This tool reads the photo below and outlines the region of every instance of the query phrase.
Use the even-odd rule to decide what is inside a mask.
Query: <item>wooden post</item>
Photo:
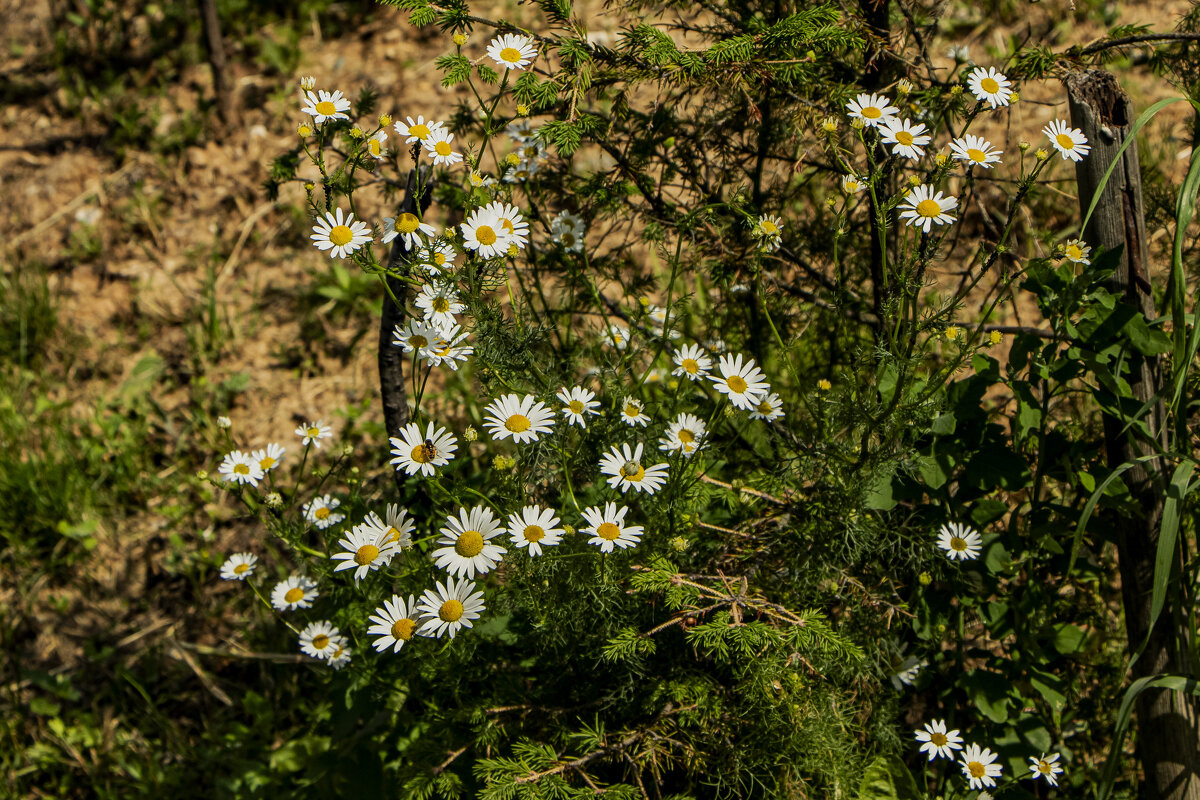
[[[228,84],[226,55],[224,50],[219,17],[216,6],[216,0],[200,0],[202,24],[206,48],[213,78],[218,116],[222,123],[228,127],[237,124],[237,110]]]
[[[1180,634],[1173,627],[1169,604],[1151,631],[1150,617],[1155,559],[1163,506],[1166,465],[1156,458],[1133,467],[1123,476],[1141,514],[1114,517],[1127,633],[1130,649],[1148,644],[1132,670],[1134,679],[1159,674],[1187,674],[1186,655],[1179,651]],[[1141,693],[1136,704],[1139,752],[1145,779],[1139,796],[1148,800],[1200,800],[1200,728],[1194,698],[1179,691],[1152,690]],[[1106,249],[1123,248],[1111,285],[1112,291],[1149,318],[1154,318],[1137,148],[1131,143],[1103,190],[1095,211],[1083,233],[1085,243]],[[1082,130],[1092,148],[1090,154],[1076,165],[1081,212],[1086,213],[1108,168],[1128,135],[1134,120],[1132,104],[1110,73],[1095,69],[1070,73],[1065,80],[1072,124]],[[1104,419],[1108,463],[1111,469],[1156,451],[1154,444],[1125,431],[1119,418]],[[1126,376],[1135,399],[1144,405],[1160,391],[1158,357],[1141,357],[1133,353]],[[1164,406],[1161,400],[1151,406],[1145,421],[1151,434],[1165,450]]]

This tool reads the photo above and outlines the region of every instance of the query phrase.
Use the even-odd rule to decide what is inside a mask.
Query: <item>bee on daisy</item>
[[[540,433],[548,433],[552,431],[554,422],[554,413],[530,394],[523,397],[514,394],[509,394],[495,400],[485,408],[484,426],[491,434],[493,439],[512,438],[514,442],[520,444],[537,440]]]
[[[323,218],[318,218],[317,223],[313,226],[311,238],[318,249],[329,252],[331,258],[345,258],[357,251],[365,244],[372,241],[371,229],[363,221],[355,220],[353,212],[345,214],[340,207],[333,212],[326,212]]]
[[[934,191],[934,187],[927,185],[920,185],[913,188],[906,196],[901,207],[900,219],[905,220],[907,225],[921,228],[923,232],[929,233],[933,224],[944,225],[955,221],[955,217],[949,212],[957,207],[957,198],[943,195],[941,191]]]
[[[503,70],[523,70],[537,57],[537,50],[530,37],[509,33],[492,38],[486,51],[487,55]]]
[[[377,637],[372,645],[377,652],[382,652],[390,648],[393,653],[398,653],[406,642],[412,639],[418,628],[418,613],[414,596],[410,594],[406,600],[398,595],[393,595],[390,600],[385,600],[384,605],[375,609],[375,613],[369,616],[369,622],[373,623],[367,630],[368,635]]]
[[[457,449],[457,438],[444,427],[436,427],[431,420],[423,434],[417,423],[408,423],[400,433],[400,437],[391,437],[392,453],[395,457],[389,461],[399,470],[403,469],[409,475],[421,474],[427,476],[432,476],[438,467],[445,466],[452,460]]]
[[[432,552],[436,566],[456,577],[474,578],[478,574],[490,572],[500,561],[506,551],[504,547],[490,542],[503,531],[489,507],[476,506],[469,510],[461,508],[456,516],[451,514],[447,519],[447,525],[440,529],[440,536],[436,543],[442,546]]]
[[[420,624],[419,635],[441,638],[447,634],[452,640],[458,631],[465,627],[470,628],[474,620],[478,619],[485,607],[482,592],[476,591],[475,583],[466,579],[458,581],[451,577],[444,583],[435,583],[435,589],[426,590],[417,606]]]
[[[614,445],[601,459],[600,470],[603,475],[610,476],[607,481],[610,487],[619,488],[623,494],[632,488],[652,495],[667,482],[668,465],[664,463],[646,467],[641,464],[643,453],[643,444],[639,442],[634,450],[626,443],[619,447]]]
[[[509,535],[509,541],[519,548],[526,548],[530,556],[540,556],[543,548],[559,544],[566,530],[561,527],[560,519],[552,509],[546,509],[534,505],[523,507],[521,511],[509,514],[507,531]]]
[[[564,388],[560,389],[556,396],[564,405],[560,412],[567,418],[568,424],[574,424],[586,428],[586,416],[599,414],[600,403],[594,399],[595,392],[580,386],[569,389]]]
[[[618,506],[610,501],[602,509],[598,507],[590,507],[583,510],[582,514],[588,525],[581,530],[585,534],[591,536],[588,543],[599,546],[604,553],[612,553],[615,547],[625,549],[635,547],[644,533],[643,526],[626,525],[625,518],[629,510],[627,506]]]

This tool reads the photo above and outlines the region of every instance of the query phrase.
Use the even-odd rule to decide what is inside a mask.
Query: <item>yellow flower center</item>
[[[1082,248],[1078,245],[1071,245],[1066,248],[1066,253],[1067,257],[1073,260],[1080,260],[1083,256]]]
[[[315,109],[321,116],[331,116],[338,112],[337,111],[335,104],[330,101],[321,101],[316,104]]]
[[[877,119],[882,116],[882,112],[878,107],[868,106],[861,109],[861,116],[870,119]]]
[[[506,218],[501,218],[500,222],[503,229],[507,232],[511,234],[514,232],[514,224],[510,219]]]
[[[769,414],[771,411],[771,407],[769,401],[763,399],[757,406],[757,411],[762,414]]]
[[[486,246],[494,244],[497,240],[497,235],[491,227],[487,225],[476,228],[475,237],[480,243]]]
[[[402,535],[401,531],[394,527],[390,527],[384,540],[384,544],[395,542],[400,542]]]
[[[402,618],[394,622],[391,628],[391,635],[396,639],[406,641],[412,638],[416,628],[416,624],[412,619],[406,618]]]
[[[410,456],[413,461],[419,463],[426,463],[432,460],[432,458],[424,444],[422,443],[412,448]],[[434,454],[436,456],[436,450]]]
[[[1052,766],[1048,762],[1044,760],[1040,760],[1037,766],[1038,772],[1044,775],[1048,775],[1052,773]]]
[[[857,192],[860,184],[855,180],[852,179],[845,181],[844,185],[845,191],[852,193]]]
[[[938,747],[941,747],[946,745],[948,741],[947,736],[942,733],[932,733],[930,739],[931,743]]]
[[[629,417],[634,418],[639,417],[641,413],[641,407],[631,403],[624,406],[624,414]]]
[[[729,389],[736,393],[744,393],[748,387],[747,382],[741,377],[737,375],[727,377],[726,382]]]
[[[315,510],[314,515],[318,520],[324,520],[328,518],[331,513],[331,509],[328,507],[321,507]]]
[[[332,228],[329,234],[329,239],[335,246],[342,246],[351,242],[353,238],[353,233],[349,227],[344,225],[337,225]]]
[[[452,147],[447,141],[437,141],[434,148],[437,155],[444,157],[450,156],[452,152]]]
[[[382,152],[382,143],[377,139],[371,139],[368,143],[368,149],[371,155],[378,157]]]
[[[987,156],[983,150],[976,148],[969,148],[966,152],[968,158],[972,161],[980,163],[986,161]]]
[[[950,545],[951,549],[958,552],[964,552],[967,548],[967,544],[966,540],[960,537],[955,536],[950,538]]]
[[[692,431],[687,429],[682,429],[677,433],[677,438],[684,443],[691,443],[695,441],[696,437]]]
[[[902,145],[906,146],[910,146],[913,144],[914,138],[910,132],[902,130],[896,132],[894,135],[895,140]]]
[[[458,599],[451,599],[445,601],[439,609],[439,618],[445,622],[456,622],[463,616],[464,610],[463,604]]]
[[[517,48],[507,47],[500,50],[500,58],[503,62],[517,64],[522,60],[521,53]]]
[[[330,637],[321,633],[313,638],[312,643],[313,648],[319,651],[324,650],[329,645]]]
[[[424,124],[419,124],[408,127],[408,134],[422,140],[430,135],[431,132],[428,126]]]
[[[418,218],[413,214],[406,212],[400,214],[396,221],[395,228],[399,233],[406,234],[412,234],[418,230],[420,223]]]
[[[570,411],[575,414],[582,414],[585,407],[582,401],[576,400],[571,400],[567,406]]]
[[[249,570],[249,564],[245,563],[239,563],[233,570],[234,573],[239,575],[243,574]]]
[[[427,337],[417,334],[415,334],[410,337],[409,341],[410,345],[417,349],[423,348],[427,347],[429,343]]]
[[[980,81],[980,86],[983,91],[989,94],[995,94],[1000,90],[1000,86],[997,80],[987,76]]]
[[[1066,134],[1061,133],[1056,136],[1056,141],[1060,147],[1066,150],[1072,150],[1075,146],[1074,140]]]
[[[285,593],[284,597],[285,603],[293,604],[301,600],[304,595],[303,589],[296,587],[292,587]]]
[[[597,527],[597,536],[608,541],[615,541],[620,535],[620,529],[616,524],[609,522],[605,522]]]
[[[431,305],[434,312],[439,313],[444,313],[448,311],[450,306],[449,299],[439,296],[434,298]]]
[[[761,220],[760,225],[763,232],[769,235],[773,235],[778,232],[779,228],[772,220]]]
[[[972,777],[978,779],[984,777],[986,773],[985,765],[977,761],[973,761],[968,763],[968,768]]]
[[[685,358],[682,362],[682,366],[687,373],[693,375],[697,374],[700,368],[699,364],[695,359]]]
[[[264,471],[273,467],[276,462],[275,459],[269,456],[264,456],[259,462],[260,468]]]
[[[571,232],[562,232],[560,239],[563,245],[568,248],[572,247],[575,244],[576,238]]]
[[[439,252],[435,252],[433,257],[433,261],[435,265],[439,266],[443,266],[446,261],[446,257],[443,253]]]
[[[510,432],[517,433],[527,431],[531,426],[531,422],[526,416],[519,414],[513,414],[505,421],[505,426]]]
[[[317,427],[310,427],[306,429],[307,436],[315,438],[320,435],[320,429]]]
[[[942,213],[940,204],[932,199],[926,199],[917,204],[916,209],[916,213],[920,216],[928,218],[935,218]]]
[[[233,472],[244,475],[248,475],[250,471],[248,465],[238,463],[233,468]]]
[[[543,528],[537,525],[529,525],[524,528],[523,535],[528,542],[538,542],[545,537],[545,532]]]
[[[480,554],[484,546],[484,539],[480,531],[474,530],[468,530],[459,535],[454,547],[456,553],[466,558],[471,558]]]
[[[358,549],[354,557],[354,561],[360,566],[364,566],[373,562],[380,555],[380,550],[376,545],[367,544]]]

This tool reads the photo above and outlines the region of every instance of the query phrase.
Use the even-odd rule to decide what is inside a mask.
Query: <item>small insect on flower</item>
[[[429,137],[433,132],[444,128],[444,124],[439,121],[426,121],[423,116],[419,116],[415,122],[411,117],[407,117],[405,122],[398,121],[394,123],[393,128],[400,137],[404,137],[407,144],[422,142]]]
[[[339,523],[345,519],[345,515],[334,510],[340,506],[340,500],[327,494],[303,505],[304,518],[315,525],[319,529],[323,530]]]
[[[530,556],[540,556],[543,548],[559,544],[566,530],[560,526],[560,519],[552,509],[544,509],[536,505],[522,507],[521,512],[509,514],[508,523],[509,540],[519,548],[526,548]]]
[[[534,46],[531,38],[516,34],[509,33],[492,39],[486,51],[488,56],[501,68],[506,70],[517,69],[524,69],[537,57],[537,50]]]
[[[750,413],[751,419],[760,419],[768,422],[772,422],[784,416],[781,397],[776,393],[769,393],[758,402],[754,409]]]
[[[1064,246],[1064,252],[1065,258],[1073,263],[1079,263],[1085,265],[1091,265],[1090,257],[1092,248],[1078,239],[1067,240]]]
[[[286,451],[282,446],[277,443],[269,443],[265,449],[261,449],[252,453],[252,457],[264,474],[269,471],[278,467]]]
[[[274,608],[281,611],[309,608],[318,596],[317,586],[316,582],[304,576],[293,575],[276,584],[271,593],[271,603]]]
[[[919,750],[928,753],[928,760],[932,761],[939,757],[950,759],[955,758],[953,750],[962,750],[962,740],[958,730],[947,731],[947,727],[944,720],[933,720],[925,725],[925,730],[915,730],[915,739],[922,744]]]
[[[975,744],[968,744],[962,754],[962,758],[959,762],[964,774],[969,780],[969,788],[974,789],[980,789],[986,787],[994,787],[996,783],[995,779],[1002,774],[1002,765],[993,763],[997,757],[990,749],[982,748]]]
[[[950,145],[952,153],[954,159],[964,161],[969,165],[977,165],[990,169],[992,164],[1001,163],[1000,155],[1002,151],[995,150],[989,142],[981,137],[968,134],[966,136],[953,140]]]
[[[454,165],[462,161],[463,157],[461,153],[454,151],[452,143],[454,138],[453,134],[443,128],[432,132],[422,142],[423,148],[432,158],[435,165],[442,166]]]
[[[328,120],[348,120],[349,116],[345,112],[350,109],[351,103],[340,91],[328,92],[321,90],[315,94],[312,90],[304,92],[304,103],[301,111],[312,116],[316,124],[321,124]]]
[[[493,401],[485,409],[484,427],[491,433],[493,439],[511,438],[518,444],[537,440],[540,433],[548,433],[553,430],[554,420],[554,413],[532,395],[521,397],[515,394],[509,394]]]
[[[643,412],[644,404],[639,400],[627,396],[623,401],[620,413],[621,418],[627,425],[645,427],[651,420],[649,416]]]
[[[461,507],[457,516],[451,514],[447,519],[447,525],[441,528],[437,544],[442,546],[432,552],[436,565],[456,577],[474,578],[477,573],[482,575],[494,569],[506,552],[505,548],[490,541],[502,532],[500,522],[494,518],[492,510],[484,506],[476,506],[468,510]]]
[[[239,450],[235,450],[225,455],[218,469],[219,474],[223,476],[224,480],[244,484],[249,484],[256,487],[259,481],[265,476],[257,460],[251,455]]]
[[[374,623],[367,631],[368,635],[379,637],[372,643],[376,651],[381,653],[391,647],[393,653],[399,652],[405,643],[412,639],[418,628],[418,613],[414,596],[410,594],[406,600],[399,595],[393,595],[390,600],[385,600],[384,605],[375,609],[375,613],[369,616],[369,622]]]
[[[718,391],[727,396],[735,407],[744,410],[753,411],[762,396],[770,393],[770,385],[765,381],[765,376],[752,359],[744,360],[742,354],[721,356],[718,362],[719,376],[708,376]]]
[[[694,415],[684,412],[679,415],[669,426],[664,437],[660,441],[660,450],[668,452],[681,451],[684,456],[690,456],[699,450],[703,448],[707,432],[706,425],[704,421]]]
[[[564,404],[561,413],[566,417],[569,424],[574,424],[586,428],[586,416],[599,414],[600,403],[594,400],[595,393],[583,387],[577,386],[569,390],[564,387],[558,391],[556,397]]]
[[[592,537],[587,543],[599,546],[604,553],[611,553],[616,546],[623,549],[635,547],[644,533],[643,526],[626,525],[624,519],[629,510],[627,506],[619,506],[609,501],[602,510],[598,507],[590,507],[583,510],[582,515],[588,524],[582,529],[583,533]]]
[[[968,87],[972,93],[978,100],[988,103],[992,109],[1009,104],[1009,99],[1012,93],[1010,81],[993,67],[985,69],[977,66],[968,77]]]
[[[952,560],[965,560],[977,558],[981,551],[982,538],[978,532],[967,526],[957,523],[943,524],[939,531],[938,540],[938,546],[946,552],[948,558]]]
[[[1064,771],[1061,765],[1057,763],[1060,757],[1058,753],[1043,754],[1039,757],[1030,757],[1031,767],[1031,778],[1035,780],[1043,776],[1051,786],[1057,786],[1057,776]]]
[[[859,177],[855,175],[844,175],[841,180],[841,188],[846,194],[853,195],[863,191],[867,186],[865,182]]]
[[[244,580],[253,572],[258,559],[255,555],[248,553],[236,553],[228,558],[222,565],[220,569],[220,577],[225,580]]]
[[[603,455],[600,462],[600,470],[603,475],[611,476],[607,481],[610,487],[619,488],[623,494],[631,488],[652,495],[666,483],[669,468],[667,464],[662,463],[646,467],[641,464],[644,446],[641,442],[632,450],[627,442],[619,447],[614,445],[607,454]]]
[[[473,250],[482,258],[491,258],[504,255],[511,241],[499,216],[490,207],[475,210],[461,225],[464,246],[468,249]]]
[[[322,420],[314,422],[307,422],[296,429],[293,433],[302,439],[302,445],[307,446],[311,445],[318,449],[321,447],[320,440],[332,437],[332,428],[324,424]]]
[[[398,550],[395,542],[385,541],[374,526],[360,524],[355,526],[345,537],[339,540],[338,545],[344,549],[330,556],[331,560],[343,562],[334,568],[335,572],[354,568],[354,581],[361,581],[368,573],[388,564]]]
[[[925,233],[929,233],[933,224],[943,225],[955,221],[955,217],[948,212],[957,207],[957,198],[949,196],[944,197],[941,191],[934,192],[934,187],[927,185],[918,185],[907,194],[901,207],[900,219],[906,220],[908,225],[921,228]]]
[[[440,583],[435,584],[435,589],[426,590],[418,604],[421,626],[417,632],[421,635],[440,638],[447,633],[452,640],[462,627],[471,628],[473,620],[477,619],[485,608],[482,592],[475,591],[475,585],[472,581],[465,579],[456,582],[451,576],[444,584]]]
[[[914,125],[907,120],[892,119],[883,124],[881,141],[886,144],[893,144],[892,153],[913,160],[918,160],[924,153],[923,146],[931,142],[931,137],[925,133],[927,127],[921,123]]]
[[[895,117],[900,109],[891,105],[889,100],[885,96],[877,94],[860,94],[846,105],[850,118],[861,120],[864,125],[870,127],[876,127]]]
[[[1091,148],[1086,137],[1081,130],[1069,127],[1066,121],[1055,120],[1043,129],[1043,133],[1049,138],[1053,146],[1060,154],[1063,159],[1078,162],[1089,153]]]
[[[584,242],[585,230],[582,218],[563,210],[552,221],[550,227],[550,233],[552,240],[568,252],[582,252]]]
[[[360,221],[355,221],[353,212],[345,214],[341,208],[337,208],[335,212],[326,212],[323,218],[319,218],[313,228],[312,240],[317,248],[323,251],[328,250],[331,258],[346,258],[365,244],[372,241],[372,235],[369,226]]]
[[[423,434],[417,424],[409,422],[400,433],[400,437],[391,437],[392,452],[396,457],[389,462],[399,470],[403,469],[409,475],[420,473],[427,476],[433,475],[437,467],[445,466],[453,458],[458,445],[456,437],[443,427],[435,428],[434,423],[429,422]]]
[[[327,621],[319,621],[308,624],[299,635],[301,651],[311,657],[319,659],[330,659],[342,645],[344,640],[337,628]]]
[[[409,250],[413,250],[423,245],[420,235],[431,237],[435,236],[435,228],[430,224],[421,222],[417,216],[408,212],[402,212],[398,218],[388,217],[384,218],[381,242],[387,244],[399,236]]]

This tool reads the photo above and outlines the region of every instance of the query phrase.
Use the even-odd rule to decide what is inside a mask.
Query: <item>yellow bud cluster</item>
[[[468,40],[468,36],[462,33],[455,33],[452,37],[452,41],[456,46],[460,47],[466,44]]]
[[[817,389],[823,392],[831,390],[832,386],[831,382],[826,379],[819,379],[816,383]]]

